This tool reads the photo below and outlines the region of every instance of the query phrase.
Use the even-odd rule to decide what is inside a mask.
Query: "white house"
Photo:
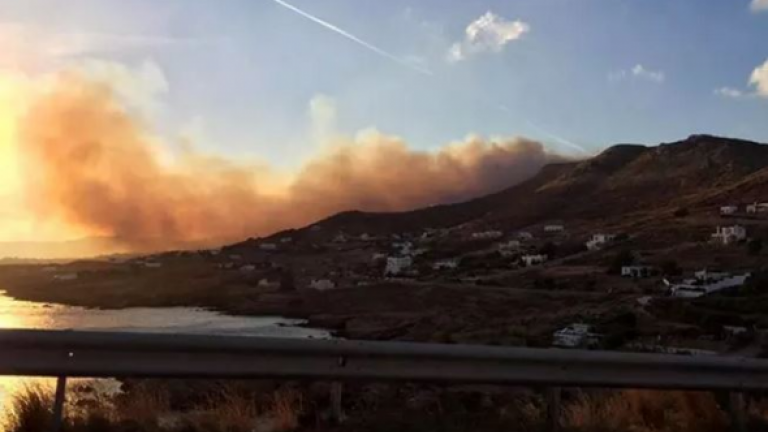
[[[278,247],[277,244],[273,243],[263,243],[259,245],[260,250],[271,251],[277,250]]]
[[[65,273],[63,274],[58,274],[53,276],[53,280],[56,281],[73,281],[78,279],[79,277],[78,273]]]
[[[664,282],[669,287],[670,293],[673,297],[690,298],[695,298],[725,289],[736,288],[744,285],[744,284],[751,274],[747,273],[740,275],[734,275],[724,272],[710,272],[703,270],[695,273],[694,278],[684,280],[679,283],[673,284],[666,280]]]
[[[734,205],[728,205],[724,206],[720,206],[720,214],[723,215],[732,215],[737,213],[738,211],[738,206]]]
[[[336,283],[328,279],[313,279],[310,283],[310,288],[320,291],[324,291],[331,290],[336,288]]]
[[[241,266],[239,270],[244,273],[248,273],[252,272],[256,270],[256,266],[254,265],[248,264],[248,265]]]
[[[747,213],[753,214],[760,213],[764,213],[768,212],[768,203],[761,203],[755,202],[752,204],[747,205],[746,209]]]
[[[284,237],[280,239],[281,244],[282,243],[290,243],[294,240],[293,239],[292,237]]]
[[[383,260],[387,258],[387,255],[383,253],[375,253],[373,254],[372,255],[372,261],[374,261],[374,262]]]
[[[734,226],[717,227],[716,232],[712,236],[713,240],[721,243],[724,245],[728,245],[736,242],[745,240],[747,236],[746,230],[743,226],[737,225],[732,225]]]
[[[386,266],[385,271],[385,275],[398,275],[411,266],[413,262],[412,258],[409,256],[398,256],[394,257],[388,257]]]
[[[594,235],[586,242],[586,246],[589,250],[593,251],[601,249],[605,245],[614,241],[616,236],[612,234],[607,234],[599,233]]]
[[[537,254],[535,255],[525,255],[521,257],[522,262],[524,263],[526,267],[529,267],[542,264],[547,261],[548,258],[547,255]]]
[[[160,268],[163,266],[162,263],[158,262],[145,262],[144,265],[146,268],[150,268],[155,269]]]
[[[229,257],[229,259],[234,260],[242,260],[242,256],[238,254],[230,254]]]
[[[261,288],[277,288],[280,286],[280,282],[276,280],[271,280],[267,278],[261,278],[258,283],[257,286]]]
[[[522,231],[517,234],[518,239],[519,239],[522,241],[526,241],[533,240],[534,236],[529,232],[525,231]]]
[[[622,266],[621,273],[622,277],[627,277],[636,279],[645,278],[649,277],[653,275],[653,268],[648,266],[629,265],[631,266]]]
[[[498,250],[501,255],[505,257],[511,256],[515,254],[520,250],[521,246],[521,242],[518,240],[510,240],[510,241],[498,244]]]
[[[445,260],[441,260],[436,262],[432,264],[433,269],[437,270],[446,269],[454,269],[458,267],[458,261],[455,259],[447,259]]]
[[[491,239],[495,239],[499,238],[503,236],[503,234],[501,231],[497,231],[493,231],[475,232],[470,236],[474,239],[478,240]]]
[[[556,233],[564,231],[564,226],[562,225],[554,224],[552,225],[548,225],[544,226],[544,232],[551,233]]]
[[[588,347],[594,347],[598,345],[602,337],[602,335],[595,333],[592,326],[588,324],[578,323],[573,323],[566,327],[557,331],[553,335],[553,345],[559,347],[567,348]]]
[[[398,249],[401,255],[411,255],[412,253],[413,243],[409,241],[406,241],[402,242],[394,242],[393,244],[393,248]]]

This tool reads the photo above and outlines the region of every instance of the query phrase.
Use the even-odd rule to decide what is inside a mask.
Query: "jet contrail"
[[[409,62],[380,48],[361,39],[350,33],[299,8],[282,0],[272,0],[277,4],[304,17],[356,43],[381,56],[419,73],[427,75],[434,75],[431,71]]]
[[[534,123],[533,121],[523,118],[526,124],[539,133],[546,136],[546,137],[555,141],[560,144],[579,151],[580,152],[585,154],[589,154],[589,151],[583,147],[566,139],[555,134]],[[508,113],[515,114],[510,108],[502,104],[496,106],[501,110]]]

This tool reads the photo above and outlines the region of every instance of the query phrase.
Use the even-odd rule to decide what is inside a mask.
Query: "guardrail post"
[[[733,391],[729,393],[729,411],[731,422],[731,430],[734,432],[746,432],[745,409],[744,396],[743,392]]]
[[[333,382],[331,385],[331,414],[334,421],[338,424],[342,423],[344,419],[344,416],[342,408],[342,402],[343,384],[340,382]]]
[[[57,379],[53,412],[51,432],[59,432],[61,429],[63,421],[63,414],[67,379],[66,376],[59,376]]]
[[[546,389],[547,407],[547,430],[550,432],[558,432],[560,428],[561,400],[561,387],[550,387]]]

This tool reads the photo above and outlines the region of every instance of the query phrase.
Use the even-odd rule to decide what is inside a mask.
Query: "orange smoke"
[[[343,210],[397,211],[468,198],[498,190],[527,178],[545,164],[562,158],[546,152],[541,144],[523,139],[494,142],[471,138],[433,153],[412,150],[400,139],[372,132],[340,142],[335,148],[313,159],[287,182],[279,182],[268,168],[248,166],[189,152],[169,162],[152,136],[120,106],[109,87],[87,81],[74,75],[59,78],[57,85],[34,102],[20,124],[20,140],[27,194],[34,212],[98,234],[115,236],[130,245],[196,240],[225,241],[266,234],[285,228],[302,226]]]

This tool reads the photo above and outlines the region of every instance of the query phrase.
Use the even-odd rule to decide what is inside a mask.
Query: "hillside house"
[[[336,288],[336,283],[328,279],[313,279],[310,283],[309,287],[316,290],[320,291],[324,291],[331,290]]]
[[[520,251],[521,247],[521,242],[518,240],[510,240],[510,241],[498,244],[497,250],[503,257],[507,257],[512,256],[516,254]]]
[[[553,333],[553,345],[557,347],[566,348],[592,348],[598,346],[602,339],[602,335],[595,333],[592,326],[588,324],[578,323],[574,323]]]
[[[735,215],[738,211],[738,206],[734,205],[727,205],[725,206],[721,206],[720,209],[720,214],[724,216]]]
[[[441,260],[434,263],[433,262],[432,268],[436,270],[450,269],[454,269],[458,267],[458,261],[455,259],[447,259],[445,260]]]
[[[58,274],[53,276],[53,280],[62,282],[65,281],[73,281],[78,279],[79,277],[78,273],[66,273],[62,274]]]
[[[251,264],[250,264],[240,267],[240,272],[245,273],[250,273],[256,270],[256,266]]]
[[[534,255],[524,255],[520,258],[526,267],[530,267],[543,264],[548,259],[547,255],[538,254]]]
[[[552,225],[548,225],[544,226],[544,232],[549,233],[556,233],[563,232],[565,229],[563,225],[555,224],[550,224]]]
[[[383,253],[376,253],[372,254],[372,261],[377,262],[383,260],[387,258],[387,255]]]
[[[158,262],[145,262],[144,265],[145,268],[157,269],[162,267],[163,265],[162,263]]]
[[[230,260],[237,261],[242,260],[242,256],[238,254],[230,254],[229,257]]]
[[[722,290],[727,289],[742,287],[751,274],[747,273],[740,275],[732,275],[726,272],[712,272],[705,270],[695,272],[694,278],[686,279],[679,283],[671,283],[665,279],[664,282],[669,288],[670,294],[675,297],[686,298],[696,298]]]
[[[479,240],[484,240],[501,238],[504,234],[500,231],[494,231],[496,230],[492,231],[476,232],[471,235],[472,239]]]
[[[266,251],[274,251],[278,249],[278,248],[277,244],[273,243],[263,243],[259,245],[259,249]]]
[[[621,270],[621,276],[636,279],[647,278],[653,276],[654,272],[654,268],[647,266],[632,265],[628,266],[623,266]]]
[[[413,243],[409,241],[405,241],[403,242],[394,242],[392,246],[394,247],[392,248],[399,250],[400,255],[412,255],[413,253]]]
[[[717,227],[716,232],[712,234],[712,239],[717,242],[726,245],[732,244],[741,241],[745,240],[747,236],[746,230],[743,226],[737,225],[732,225],[734,226]]]
[[[593,251],[600,250],[606,245],[614,241],[616,236],[612,234],[607,234],[599,233],[594,235],[586,242],[586,246],[588,250]]]
[[[402,273],[407,269],[410,268],[413,263],[413,259],[409,256],[392,256],[387,258],[387,262],[385,270],[385,275],[398,275]]]
[[[282,243],[289,243],[293,242],[293,238],[291,237],[284,237],[280,239],[281,244]]]
[[[746,206],[746,212],[750,214],[767,213],[768,213],[768,203],[761,203],[755,202],[752,204],[750,204]]]
[[[280,288],[280,281],[267,278],[263,278],[261,279],[260,279],[257,285],[259,288],[263,288],[274,289]]]
[[[518,239],[522,241],[529,241],[534,239],[534,237],[530,232],[524,231],[522,231],[517,234]]]

